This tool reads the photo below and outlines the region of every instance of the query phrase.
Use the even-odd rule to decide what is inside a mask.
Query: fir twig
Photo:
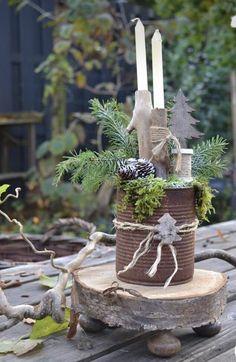
[[[90,101],[91,107],[90,107],[92,115],[97,119],[97,123],[102,126],[104,135],[107,137],[109,143],[110,149],[115,150],[123,150],[127,158],[136,157],[138,149],[137,141],[137,137],[135,133],[130,135],[126,129],[128,125],[129,121],[128,117],[125,113],[121,111],[119,104],[115,100],[111,100],[107,102],[102,104],[98,99],[94,99]]]
[[[222,161],[222,156],[225,152],[228,143],[225,139],[219,136],[216,136],[209,140],[203,142],[194,147],[194,151],[192,161],[192,173],[194,177],[199,177],[208,180],[215,177],[221,177],[227,165],[223,159]]]
[[[117,171],[118,165],[119,160],[125,158],[124,153],[121,151],[113,152],[108,150],[100,153],[95,152],[88,150],[78,154],[68,157],[57,165],[56,172],[55,184],[58,184],[61,179],[69,172],[71,175],[70,180],[74,183],[80,183],[84,191],[88,191],[93,192],[97,191],[103,182],[107,180],[112,180]]]
[[[128,117],[120,108],[116,101],[112,100],[102,104],[96,99],[90,101],[92,114],[103,128],[103,133],[107,136],[110,148],[110,149],[99,153],[87,150],[78,154],[74,154],[58,164],[56,168],[56,176],[54,182],[56,185],[66,174],[71,173],[70,180],[74,183],[81,183],[83,190],[93,192],[97,191],[103,182],[109,180],[113,179],[117,172],[118,164],[120,160],[137,156],[138,148],[136,135],[129,135],[126,129],[128,122]]]

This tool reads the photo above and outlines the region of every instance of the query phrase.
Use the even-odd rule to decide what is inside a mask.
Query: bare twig
[[[72,259],[72,261],[68,264],[67,263],[67,268],[68,272],[72,273],[74,271],[78,269],[82,262],[88,255],[92,253],[93,249],[94,250],[97,243],[103,241],[107,236],[108,235],[101,232],[96,232],[92,234],[91,234],[89,238],[90,240],[86,246],[82,249],[80,251],[73,261]]]
[[[0,215],[2,215],[9,223],[13,223],[18,226],[19,230],[19,232],[23,240],[28,244],[35,254],[42,255],[47,255],[50,257],[51,265],[56,269],[60,270],[65,271],[64,267],[62,267],[55,265],[54,260],[55,255],[55,251],[46,249],[46,247],[44,250],[40,250],[36,249],[34,245],[28,237],[24,234],[23,225],[16,219],[15,218],[11,219],[6,213],[1,210],[0,211]],[[15,189],[15,194],[8,194],[3,200],[2,199],[0,204],[2,204],[8,200],[9,198],[13,198],[17,199],[19,196],[19,192],[21,191],[20,187]]]
[[[90,234],[94,233],[96,230],[96,226],[92,223],[90,223],[86,221],[79,218],[73,217],[75,218],[65,218],[57,220],[53,225],[45,234],[42,240],[42,243],[45,243],[62,228],[69,227],[73,227],[75,226],[82,229]]]
[[[124,2],[122,0],[118,0],[117,3],[119,7],[120,12],[120,16],[123,24],[123,27],[128,28],[129,21],[128,21],[125,10],[124,6]]]
[[[97,243],[106,240],[113,239],[113,235],[105,234],[101,232],[95,232],[90,236],[90,240],[87,244],[77,255],[74,260],[67,264],[60,273],[55,287],[47,291],[43,296],[41,302],[37,306],[25,305],[11,306],[8,301],[2,289],[0,287],[0,315],[4,315],[12,322],[4,323],[4,325],[0,325],[0,330],[6,329],[18,320],[19,321],[24,319],[24,318],[41,319],[48,315],[52,316],[53,319],[59,323],[61,323],[64,319],[65,302],[66,302],[64,291],[70,274],[77,269],[78,269],[85,258],[92,253],[95,248]]]
[[[25,4],[29,6],[38,12],[40,15],[41,13],[41,17],[46,18],[53,20],[55,20],[55,18],[52,14],[52,13],[46,11],[37,4],[30,0],[27,0],[27,4]]]
[[[223,260],[236,267],[236,257],[223,250],[219,249],[211,249],[204,251],[200,252],[195,255],[195,262],[199,262],[205,260],[213,258],[217,258]]]
[[[0,205],[6,202],[9,198],[13,198],[18,199],[19,195],[19,193],[21,190],[21,188],[16,188],[15,190],[15,194],[7,194],[7,196],[2,200],[0,200]]]
[[[46,249],[46,247],[44,250],[40,250],[36,249],[34,245],[30,240],[24,233],[23,230],[23,226],[19,221],[14,218],[15,219],[11,219],[6,213],[1,210],[0,211],[0,215],[2,215],[9,223],[13,223],[17,225],[19,229],[19,232],[23,240],[28,244],[35,254],[42,255],[47,255],[50,257],[51,265],[55,268],[60,270],[64,270],[63,267],[56,266],[54,262],[55,252],[56,251]]]
[[[0,281],[0,288],[5,289],[15,287],[21,286],[21,284],[22,284],[20,280],[16,279],[17,280],[10,280],[4,281]]]
[[[20,322],[18,319],[7,319],[7,320],[1,323],[0,326],[0,332],[8,329],[12,327]]]
[[[43,251],[37,250],[29,238],[24,233],[22,224],[18,220],[10,218],[7,214],[0,210],[0,214],[9,222],[17,225],[21,236],[26,243],[31,247],[35,254],[48,255],[50,256],[52,267],[61,270],[55,287],[47,291],[43,296],[41,301],[38,305],[34,306],[22,304],[24,305],[12,306],[8,301],[0,284],[0,315],[6,316],[8,320],[0,325],[0,330],[4,330],[12,326],[25,318],[41,319],[49,315],[56,321],[59,323],[63,322],[66,300],[64,291],[70,274],[74,271],[79,268],[81,264],[87,256],[93,252],[98,242],[114,240],[115,236],[96,231],[96,226],[83,220],[78,218],[65,219],[61,219],[53,226],[56,228],[75,225],[89,232],[90,235],[89,240],[85,247],[78,253],[74,260],[73,260],[63,267],[55,265],[54,261],[55,251],[44,249]],[[5,202],[9,197],[18,198],[20,189],[16,189],[16,195],[8,195],[1,203]]]
[[[103,145],[102,141],[103,133],[103,126],[101,123],[98,127],[97,132],[97,146],[99,153],[103,151]]]
[[[41,251],[36,249],[34,245],[24,233],[23,230],[23,226],[18,220],[10,218],[7,214],[0,210],[0,213],[8,222],[16,224],[19,228],[20,234],[25,242],[31,247],[35,254],[45,254],[50,256],[52,267],[61,270],[55,287],[49,290],[44,294],[40,303],[36,306],[26,305],[11,306],[6,297],[0,285],[0,315],[6,316],[8,320],[0,325],[0,330],[4,330],[14,325],[25,318],[41,319],[49,315],[56,321],[59,323],[63,322],[66,300],[64,291],[70,274],[74,271],[79,268],[81,264],[87,256],[93,252],[98,242],[103,241],[114,240],[115,236],[99,232],[95,232],[96,226],[81,219],[76,218],[68,219],[60,219],[56,224],[55,222],[56,227],[68,226],[75,225],[81,227],[90,233],[89,241],[86,245],[77,255],[74,260],[73,260],[66,265],[61,267],[54,264],[54,260],[55,252],[47,249]],[[16,190],[16,195],[11,196],[17,198],[20,190]],[[10,196],[4,199],[7,200]]]
[[[83,89],[85,89],[92,93],[92,94],[101,95],[105,95],[115,97],[116,93],[117,94],[116,90],[106,90],[98,89],[88,85],[87,85],[83,87],[85,88]]]

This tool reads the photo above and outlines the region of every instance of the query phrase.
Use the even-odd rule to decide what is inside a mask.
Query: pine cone
[[[152,174],[155,175],[156,173],[155,169],[153,165],[150,161],[143,159],[135,159],[131,158],[126,160],[120,161],[118,169],[118,175],[124,180],[130,180],[135,179],[141,177],[146,177]]]
[[[135,166],[132,161],[129,164],[128,160],[124,160],[119,162],[118,174],[123,180],[134,179],[136,178],[136,170]]]
[[[151,162],[142,158],[143,159],[138,159],[136,165],[136,178],[142,177],[146,177],[150,175],[155,175],[156,173],[154,166]]]

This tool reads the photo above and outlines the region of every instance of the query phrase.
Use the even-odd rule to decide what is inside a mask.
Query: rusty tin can
[[[175,265],[171,252],[167,246],[163,246],[161,260],[156,273],[152,278],[147,275],[147,272],[156,259],[157,246],[160,241],[154,240],[150,249],[147,253],[140,258],[134,267],[126,272],[116,277],[124,282],[137,284],[162,286],[174,270]],[[195,206],[194,188],[178,188],[174,189],[167,189],[163,199],[161,207],[157,208],[152,216],[147,218],[143,224],[155,226],[158,222],[158,220],[164,213],[168,213],[177,221],[175,225],[191,224],[196,219]],[[171,285],[183,284],[191,280],[193,276],[194,266],[195,231],[181,234],[182,240],[173,243],[176,249],[178,265],[178,270],[171,282]],[[117,273],[130,263],[134,253],[137,249],[140,243],[147,235],[147,231],[130,231],[117,229],[116,256],[116,271]],[[135,222],[133,215],[133,206],[129,205],[124,211],[118,211],[117,216],[117,220],[121,222]],[[118,204],[121,202],[124,195],[124,191],[118,191],[117,198]]]

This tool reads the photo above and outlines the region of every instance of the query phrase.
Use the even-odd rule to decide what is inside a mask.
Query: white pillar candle
[[[236,28],[236,15],[232,17],[231,18],[231,27]]]
[[[134,21],[138,20],[137,21],[135,28],[135,38],[136,56],[137,78],[137,82],[138,90],[148,90],[147,69],[146,55],[145,36],[145,30],[143,25],[139,18],[137,19],[132,20]]]
[[[163,73],[162,48],[162,39],[159,30],[156,30],[152,38],[152,59],[153,81],[153,98],[154,108],[164,108],[164,94]]]

